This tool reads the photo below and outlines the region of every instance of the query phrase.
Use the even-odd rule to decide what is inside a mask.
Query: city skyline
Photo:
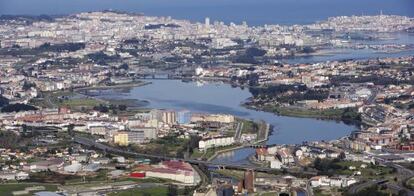
[[[265,0],[256,4],[249,0],[242,0],[238,4],[233,0],[192,1],[188,0],[130,1],[101,0],[99,6],[96,0],[85,1],[19,0],[11,2],[0,0],[0,181],[0,195],[34,195],[39,196],[94,195],[120,196],[127,195],[191,195],[195,196],[282,195],[312,196],[317,195],[341,195],[414,196],[414,17],[408,1],[367,0],[363,1],[309,0]],[[66,13],[62,15],[36,15],[37,12]]]

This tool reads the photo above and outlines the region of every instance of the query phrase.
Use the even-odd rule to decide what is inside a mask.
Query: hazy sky
[[[385,14],[393,14],[404,15],[414,17],[414,0],[0,0],[0,14],[27,14],[31,15],[48,14],[67,14],[88,11],[98,11],[108,9],[112,9],[133,12],[139,12],[147,15],[170,16],[177,18],[195,20],[199,21],[208,16],[214,20],[234,21],[239,22],[245,20],[255,23],[290,22],[308,22],[323,19],[330,16],[345,15],[378,14],[382,9]]]

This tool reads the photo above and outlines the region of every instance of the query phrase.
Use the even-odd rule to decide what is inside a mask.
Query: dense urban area
[[[0,17],[0,177],[0,195],[178,195],[360,195],[414,195],[414,65],[414,44],[396,40],[401,36],[414,34],[414,19],[403,16],[390,15],[333,17],[313,24],[285,26],[279,25],[250,26],[245,22],[241,24],[226,24],[206,18],[204,24],[164,17],[154,17],[115,11],[102,11],[55,17],[43,15],[39,16],[4,15]],[[276,115],[339,121],[356,127],[350,134],[330,141],[308,141],[298,144],[271,144],[266,141],[275,128],[265,121],[246,118],[226,113],[202,113],[184,109],[152,108],[142,100],[105,99],[95,95],[115,89],[149,86],[156,79],[221,83],[250,90],[251,97],[241,104],[248,109],[268,112]],[[305,63],[292,61],[292,59],[330,56],[342,51],[367,52],[384,54],[379,58],[351,58]],[[231,164],[213,161],[220,154],[243,148],[252,148],[256,152],[247,159],[249,163]],[[408,55],[393,55],[404,52]]]

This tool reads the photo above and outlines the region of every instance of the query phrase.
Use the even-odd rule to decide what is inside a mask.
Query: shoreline
[[[241,149],[245,148],[249,148],[248,146],[244,145],[240,145],[232,148],[220,150],[216,152],[210,157],[206,160],[210,161],[214,160],[216,158],[220,155],[227,152]],[[267,141],[273,129],[269,123],[266,123],[265,136],[265,138],[256,141],[249,145],[260,145],[262,143]],[[259,133],[258,134],[259,136]]]
[[[272,114],[276,116],[285,116],[301,118],[309,118],[325,120],[330,121],[340,121],[346,123],[343,119],[337,118],[325,118],[322,116],[315,116],[309,115],[311,116],[291,115],[282,115],[262,108],[258,108],[246,105],[245,103],[240,103],[241,106],[248,109],[258,111],[267,112]],[[133,84],[119,85],[99,87],[90,87],[77,90],[109,89],[113,88],[130,87],[138,87],[147,85],[153,83],[150,81],[141,81],[141,82]],[[240,145],[227,149],[223,149],[215,153],[211,156],[206,159],[210,161],[216,159],[220,155],[224,153],[250,147],[244,145]],[[186,78],[193,81],[200,80],[208,82],[223,82],[223,83],[242,88],[243,87],[245,88],[250,86],[244,86],[236,84],[231,83],[227,81],[223,81],[221,77],[219,81],[218,78]],[[267,126],[266,131],[265,138],[261,140],[256,141],[250,145],[256,145],[267,141],[274,130],[274,129],[270,124],[266,123]],[[184,78],[172,78],[168,80],[178,80],[182,81]]]
[[[140,80],[139,81],[135,81],[130,83],[121,84],[117,84],[109,86],[97,86],[83,87],[74,89],[75,92],[77,92],[85,90],[102,90],[118,88],[138,87],[144,86],[152,83],[153,82],[149,82]]]
[[[349,124],[358,126],[363,124],[363,122],[359,120],[351,119],[345,119],[341,117],[337,116],[336,117],[334,116],[329,117],[324,115],[317,115],[309,113],[305,114],[295,114],[294,112],[292,113],[284,113],[286,112],[279,113],[268,109],[264,109],[259,107],[257,107],[254,105],[250,105],[242,104],[243,107],[253,110],[257,111],[268,112],[274,114],[278,116],[292,117],[301,118],[309,118],[322,120],[335,121],[339,121],[346,124]],[[306,112],[307,109],[302,109],[300,110]],[[318,111],[321,112],[323,112],[323,110]],[[284,108],[287,109],[289,108]]]

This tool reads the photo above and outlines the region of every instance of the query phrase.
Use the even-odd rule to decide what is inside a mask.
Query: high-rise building
[[[217,188],[216,192],[217,196],[232,196],[234,195],[234,191],[233,187],[229,184],[224,184],[226,185],[223,185]]]
[[[133,127],[129,129],[131,130],[129,131],[134,132],[142,132],[142,137],[138,137],[141,138],[142,140],[145,139],[149,139],[147,140],[156,139],[158,136],[158,130],[154,127]]]
[[[191,122],[191,112],[188,110],[181,110],[183,111],[178,111],[177,114],[177,122],[180,124],[187,124]]]
[[[124,132],[121,132],[114,134],[113,140],[114,138],[114,143],[119,145],[122,146],[127,146],[129,144],[128,139],[128,133]]]
[[[141,143],[145,141],[145,135],[144,131],[129,131],[128,133],[127,131],[128,137],[128,143]]]
[[[119,132],[115,134],[114,135],[113,140],[114,138],[114,143],[119,145],[122,146],[128,146],[129,144],[136,143],[141,143],[145,141],[146,137],[145,132],[143,131],[129,131],[127,132]],[[151,139],[153,138],[148,138]]]
[[[171,124],[176,124],[177,122],[176,116],[176,112],[175,111],[167,110],[162,110],[161,113],[161,121],[166,124],[173,125]]]
[[[248,193],[253,193],[254,191],[254,171],[252,170],[247,170],[246,172],[245,170],[244,177],[244,189],[246,189]]]
[[[210,26],[210,19],[211,18],[207,17],[205,19],[205,26],[208,26],[206,27]]]

